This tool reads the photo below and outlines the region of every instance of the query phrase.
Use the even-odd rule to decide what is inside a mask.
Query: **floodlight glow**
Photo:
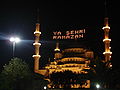
[[[96,88],[100,88],[100,85],[98,84],[96,84]]]
[[[16,37],[11,37],[10,40],[11,43],[12,41],[13,45],[13,56],[14,58],[15,47],[16,43],[20,42],[20,38]]]
[[[16,42],[16,43],[20,42],[20,38],[16,37],[11,37],[10,40],[12,42]]]
[[[17,43],[20,42],[20,38],[15,38],[15,42]]]
[[[12,42],[16,41],[15,40],[15,38],[11,37],[10,40]]]
[[[46,90],[47,88],[45,85],[44,88]]]

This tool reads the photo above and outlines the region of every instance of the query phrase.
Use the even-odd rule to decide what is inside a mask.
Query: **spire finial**
[[[104,9],[105,13],[105,18],[107,15],[107,1],[105,0],[104,4],[104,8],[105,10]]]
[[[110,0],[105,0],[104,3],[104,11],[105,17],[108,17],[109,12],[108,11],[109,7],[108,6],[109,2],[108,1]]]
[[[107,26],[108,26],[108,17],[105,17],[104,21],[104,25]]]
[[[39,23],[39,8],[37,8],[37,23]]]
[[[56,46],[56,48],[59,48],[59,43],[57,41]]]

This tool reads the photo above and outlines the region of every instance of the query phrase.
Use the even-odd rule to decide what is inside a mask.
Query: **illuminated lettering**
[[[83,33],[83,30],[79,30],[79,33]]]
[[[54,35],[61,35],[61,34],[60,30],[59,32],[53,32]]]
[[[61,35],[61,34],[60,30],[57,34],[57,35]]]
[[[57,32],[53,32],[54,35],[57,35]]]
[[[79,34],[79,33],[78,29],[77,32],[75,29],[75,34]]]
[[[62,39],[66,39],[66,36],[62,36]]]
[[[85,30],[86,29],[82,29],[80,30],[76,30],[66,31],[66,33],[61,32],[59,31],[53,32],[53,39],[75,39],[84,38]]]
[[[85,30],[84,28],[84,32],[85,34]]]
[[[70,39],[70,36],[66,36],[66,39]]]
[[[83,34],[82,34],[78,36],[80,37],[78,38],[83,38]]]
[[[77,35],[75,35],[75,39],[79,38],[79,36]]]
[[[74,35],[71,35],[71,39],[74,39]]]
[[[73,31],[72,29],[71,34],[74,34],[74,30]]]
[[[58,39],[61,39],[61,36],[58,36]]]
[[[57,36],[53,36],[53,39],[57,39]]]
[[[66,35],[69,35],[70,34],[69,31],[66,31]]]

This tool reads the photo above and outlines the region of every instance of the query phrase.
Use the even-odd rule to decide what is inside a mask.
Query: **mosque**
[[[48,80],[49,83],[47,87],[50,88],[63,88],[67,87],[72,88],[90,88],[91,86],[91,77],[89,77],[91,73],[95,73],[95,72],[91,66],[91,64],[94,60],[94,53],[93,51],[88,49],[84,47],[82,47],[78,45],[80,47],[70,47],[63,50],[61,50],[60,45],[60,43],[56,42],[56,46],[54,50],[54,61],[52,61],[46,65],[46,66],[41,69],[39,66],[41,59],[40,59],[41,57],[39,53],[40,51],[40,45],[41,47],[40,38],[41,33],[40,28],[40,24],[38,23],[36,23],[36,29],[34,33],[35,37],[35,41],[33,44],[35,48],[35,54],[33,55],[34,61],[34,72],[40,74],[44,75],[46,80]],[[105,47],[105,51],[103,52],[104,58],[103,62],[107,63],[106,64],[106,67],[110,67],[113,65],[109,62],[111,61],[111,57],[112,53],[110,49],[111,49],[110,44],[111,39],[109,39],[109,33],[110,29],[108,21],[108,20],[107,16],[104,20],[104,27],[102,28],[104,32],[103,42]],[[93,67],[96,67],[96,65],[93,65]],[[56,38],[55,36],[54,38]]]

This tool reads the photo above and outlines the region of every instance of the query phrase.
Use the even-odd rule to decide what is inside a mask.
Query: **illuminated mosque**
[[[35,54],[33,55],[34,61],[34,72],[45,76],[45,79],[48,80],[49,83],[47,87],[50,88],[63,88],[67,87],[72,88],[90,88],[91,86],[91,82],[90,78],[87,78],[88,74],[92,72],[94,73],[95,72],[90,65],[91,63],[94,59],[94,53],[93,51],[83,47],[75,47],[67,48],[63,50],[61,50],[60,45],[57,41],[56,44],[56,46],[54,50],[54,61],[49,62],[44,68],[39,67],[39,66],[41,59],[40,59],[41,57],[39,52],[41,51],[39,50],[41,45],[40,40],[41,31],[40,28],[40,24],[38,23],[36,23],[36,29],[34,33],[35,37],[35,42],[33,44],[35,48]],[[111,49],[110,44],[111,39],[109,39],[109,34],[110,28],[108,22],[108,18],[105,18],[104,21],[104,27],[102,28],[104,32],[104,36],[103,41],[105,47],[105,51],[103,52],[104,56],[104,58],[103,62],[107,63],[106,64],[106,67],[110,67],[113,65],[109,62],[111,61],[111,56],[112,52],[109,50]],[[96,65],[93,65],[93,67],[96,67]],[[86,80],[85,78],[86,76]]]

